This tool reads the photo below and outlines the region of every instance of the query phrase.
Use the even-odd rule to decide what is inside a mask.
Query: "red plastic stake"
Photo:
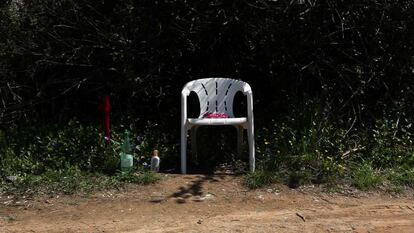
[[[103,104],[104,122],[104,126],[105,142],[107,145],[110,144],[110,138],[111,140],[110,133],[110,98],[107,94],[103,99]]]

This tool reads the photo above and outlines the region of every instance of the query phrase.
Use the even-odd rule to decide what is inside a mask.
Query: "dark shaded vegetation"
[[[5,183],[2,188],[4,193],[29,197],[33,195],[46,194],[50,195],[57,194],[85,194],[87,195],[97,191],[112,189],[123,189],[128,184],[148,185],[155,183],[161,179],[160,175],[147,171],[136,171],[126,174],[118,173],[114,175],[108,175],[100,173],[94,173],[83,171],[75,167],[70,167],[63,169],[47,171],[39,175],[28,174],[24,176],[18,177],[13,182]]]
[[[197,78],[217,76],[241,79],[252,85],[254,94],[257,155],[259,173],[250,175],[264,184],[283,179],[294,186],[306,182],[328,182],[338,179],[355,178],[355,185],[362,188],[369,187],[360,178],[372,171],[394,169],[399,175],[389,179],[404,185],[413,185],[412,170],[414,163],[413,131],[414,97],[414,2],[410,0],[391,1],[387,0],[349,1],[312,0],[299,4],[294,1],[174,1],[170,0],[155,1],[107,0],[103,1],[45,0],[26,1],[8,0],[0,2],[0,177],[41,175],[51,171],[78,169],[83,172],[113,175],[118,170],[119,132],[129,129],[143,140],[134,142],[134,153],[137,163],[145,162],[153,148],[161,150],[164,166],[173,168],[178,166],[179,94],[184,83]],[[99,105],[104,94],[111,96],[113,128],[113,146],[105,147],[103,143]],[[203,148],[207,157],[229,152],[232,144],[214,132],[203,133],[218,145]]]

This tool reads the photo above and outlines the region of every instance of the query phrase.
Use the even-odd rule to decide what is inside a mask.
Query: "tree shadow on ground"
[[[190,198],[195,196],[200,197],[201,197],[206,194],[205,193],[202,187],[206,184],[204,183],[213,182],[218,182],[221,180],[223,180],[225,175],[215,174],[205,174],[201,175],[198,175],[196,180],[191,181],[185,188],[185,186],[181,186],[177,192],[175,192],[168,197],[171,198],[177,198],[175,202],[182,204],[187,202]]]

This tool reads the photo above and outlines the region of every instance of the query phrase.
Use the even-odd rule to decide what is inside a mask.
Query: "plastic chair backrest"
[[[207,113],[216,113],[225,114],[232,118],[235,117],[233,111],[233,104],[234,98],[237,92],[241,91],[245,94],[251,94],[251,89],[249,85],[245,82],[233,79],[223,78],[207,78],[203,79],[194,80],[186,84],[183,89],[183,94],[187,95],[192,91],[196,93],[199,99],[200,105],[200,113],[199,118],[201,118]]]

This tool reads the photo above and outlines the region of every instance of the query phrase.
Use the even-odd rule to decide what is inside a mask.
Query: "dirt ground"
[[[71,196],[38,197],[27,201],[12,201],[8,196],[0,198],[0,232],[414,232],[414,199],[412,193],[401,197],[391,196],[386,193],[333,193],[321,192],[318,187],[303,187],[299,189],[291,189],[283,185],[277,185],[263,189],[249,191],[243,185],[240,177],[228,175],[173,175],[169,174],[158,184],[147,186],[130,186],[124,191],[107,191],[98,193],[89,197]]]

